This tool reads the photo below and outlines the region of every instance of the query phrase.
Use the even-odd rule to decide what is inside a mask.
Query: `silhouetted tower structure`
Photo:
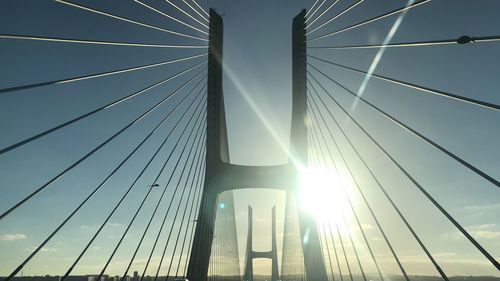
[[[272,209],[272,233],[271,237],[272,243],[271,250],[266,252],[258,252],[253,250],[253,219],[252,210],[251,206],[248,206],[248,229],[246,251],[245,269],[244,274],[243,281],[253,281],[253,259],[263,258],[266,259],[271,259],[272,263],[271,281],[276,281],[279,279],[279,275],[277,254],[276,231],[276,211],[274,206]]]
[[[212,8],[210,10],[208,69],[207,123],[206,173],[200,209],[198,216],[192,250],[190,257],[187,276],[189,280],[200,281],[206,281],[208,270],[213,239],[218,195],[225,191],[237,189],[258,188],[270,188],[283,190],[287,192],[287,196],[297,196],[301,163],[307,163],[307,131],[305,123],[307,115],[306,74],[305,9],[295,18],[293,24],[293,97],[292,120],[290,146],[291,155],[288,164],[265,166],[250,166],[230,164],[229,159],[224,106],[223,87],[223,19]],[[305,268],[307,279],[313,281],[327,281],[326,273],[321,252],[315,218],[311,215],[299,213],[299,219],[301,238],[308,237],[302,244]]]
[[[305,18],[306,10],[303,10],[293,19],[292,32],[292,116],[290,138],[290,158],[289,163],[293,169],[293,173],[297,176],[301,173],[301,165],[305,165],[308,161],[307,122],[307,64],[306,41],[306,27]],[[328,281],[322,254],[319,235],[317,229],[316,219],[312,214],[298,210],[298,215],[306,276],[309,281]],[[296,177],[294,182],[292,182],[292,190],[286,195],[297,197],[300,180]]]

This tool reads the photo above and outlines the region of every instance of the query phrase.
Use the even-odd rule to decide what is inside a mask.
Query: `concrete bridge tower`
[[[272,263],[271,281],[278,281],[279,277],[278,262],[277,253],[276,230],[276,209],[274,206],[272,209],[272,228],[271,241],[272,246],[270,251],[262,252],[258,252],[253,250],[253,219],[252,210],[251,206],[248,206],[248,229],[247,240],[246,253],[245,268],[244,272],[243,281],[253,281],[253,259],[263,258],[266,259],[271,259]]]
[[[193,246],[189,262],[187,278],[192,281],[206,281],[214,233],[218,197],[222,192],[237,189],[258,188],[270,188],[283,190],[287,192],[289,196],[297,196],[299,187],[300,163],[307,164],[307,130],[306,126],[307,108],[306,83],[306,47],[305,24],[305,9],[293,19],[293,36],[292,40],[293,66],[292,120],[290,142],[290,159],[287,164],[270,166],[248,166],[231,164],[229,160],[223,91],[223,19],[211,8],[210,13],[208,68],[206,173],[201,204],[195,231]],[[327,277],[320,246],[315,218],[309,214],[299,212],[299,220],[301,236],[303,241],[302,248],[307,279],[311,281],[327,281]]]

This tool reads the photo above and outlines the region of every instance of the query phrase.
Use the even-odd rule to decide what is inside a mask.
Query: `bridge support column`
[[[223,71],[222,67],[223,47],[223,24],[222,17],[217,14],[213,9],[210,9],[209,43],[208,58],[207,107],[206,171],[201,204],[196,226],[194,239],[188,267],[187,279],[197,281],[206,281],[207,277],[214,233],[217,205],[217,201],[219,193],[211,183],[217,176],[223,168],[224,161],[229,162],[224,106],[223,95]]]
[[[304,10],[293,19],[292,42],[292,81],[293,85],[292,114],[290,145],[290,158],[289,163],[295,167],[295,174],[300,175],[302,165],[306,164],[308,160],[307,149],[307,127],[306,123],[307,115],[307,69],[305,17],[306,10]],[[320,245],[319,235],[317,230],[316,219],[313,215],[300,210],[299,204],[297,204],[302,246],[303,250],[304,263],[307,280],[312,281],[328,281]],[[300,201],[298,197],[298,191],[300,180],[296,180],[293,195]]]

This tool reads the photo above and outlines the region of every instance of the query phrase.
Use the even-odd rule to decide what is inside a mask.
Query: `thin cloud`
[[[487,229],[491,229],[496,227],[496,224],[492,223],[490,224],[483,224],[474,226],[470,226],[467,228],[474,230],[480,230]]]
[[[482,211],[496,209],[500,209],[500,203],[495,203],[497,204],[493,204],[475,205],[465,206],[464,208],[465,210],[474,211]]]
[[[13,234],[5,234],[0,236],[0,240],[5,241],[15,241],[25,239],[27,236],[24,234],[20,233],[17,233]]]
[[[474,237],[489,239],[499,238],[500,236],[500,229],[498,229],[496,224],[492,223],[488,224],[483,224],[471,226],[468,226],[467,229],[471,235],[476,236]]]
[[[60,249],[56,248],[43,247],[41,250],[41,252],[58,252],[59,250]]]
[[[491,239],[500,238],[500,231],[484,230],[473,230],[468,232],[475,237],[482,238]]]
[[[42,247],[40,250],[40,252],[47,253],[57,252],[61,250],[57,248],[46,247]],[[26,248],[27,251],[32,252],[37,249],[35,248],[37,247],[32,247],[30,248]]]
[[[495,239],[500,238],[500,230],[496,224],[492,223],[490,224],[484,224],[467,226],[466,229],[468,233],[476,238],[491,239]],[[441,236],[445,239],[452,239],[456,240],[464,238],[463,237],[463,236],[460,232],[456,231],[454,232],[445,233]]]
[[[373,225],[369,224],[361,224],[361,225],[364,230],[369,230],[374,229]]]
[[[456,253],[450,252],[442,252],[438,253],[433,253],[434,257],[443,257],[447,258],[452,257],[456,257],[457,255]]]

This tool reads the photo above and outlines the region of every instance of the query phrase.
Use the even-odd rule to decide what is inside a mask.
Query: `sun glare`
[[[331,170],[316,168],[308,168],[301,172],[301,176],[299,196],[300,207],[307,212],[313,214],[319,220],[330,221],[336,223],[342,223],[342,214],[345,214],[348,207],[347,201],[339,179],[335,172]]]

